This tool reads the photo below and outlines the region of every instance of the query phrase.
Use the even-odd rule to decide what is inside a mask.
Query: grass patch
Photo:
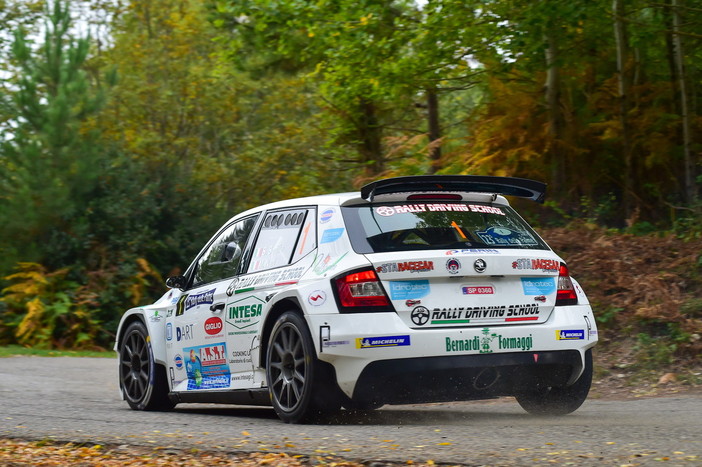
[[[63,357],[67,356],[72,357],[89,357],[112,358],[116,358],[116,353],[112,351],[75,350],[51,350],[45,349],[29,348],[17,345],[12,345],[8,346],[0,346],[0,357],[27,356],[56,357]]]

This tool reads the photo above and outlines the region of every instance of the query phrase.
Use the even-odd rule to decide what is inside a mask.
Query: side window
[[[314,221],[314,209],[296,209],[267,213],[255,245],[248,271],[249,273],[284,266],[290,264],[294,254],[300,249],[306,252],[310,251],[314,248],[315,234],[313,225]]]
[[[248,238],[256,222],[257,215],[236,222],[225,229],[214,241],[198,260],[196,267],[192,287],[200,286],[199,285],[224,279],[235,275],[241,261],[242,253]]]

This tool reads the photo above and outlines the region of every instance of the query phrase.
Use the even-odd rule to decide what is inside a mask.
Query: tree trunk
[[[547,156],[551,166],[551,181],[554,193],[560,193],[565,185],[565,155],[562,142],[564,121],[560,103],[560,69],[556,62],[558,54],[556,39],[552,34],[547,33],[546,39],[547,47],[545,51],[545,56],[547,68],[546,80],[544,87],[545,97],[548,119],[548,131],[551,141],[549,152]]]
[[[628,40],[624,18],[626,14],[623,0],[613,0],[614,33],[616,44],[619,111],[619,118],[621,129],[621,144],[624,162],[623,187],[623,204],[625,217],[629,219],[634,213],[635,195],[635,175],[633,155],[630,138],[630,132],[628,119],[630,87],[630,78],[628,70],[629,50]]]
[[[684,60],[683,39],[680,33],[681,27],[681,20],[679,8],[683,0],[672,0],[674,57],[677,73],[682,129],[683,166],[684,189],[685,200],[691,204],[696,201],[697,195],[695,181],[695,168],[691,151],[692,137],[691,132],[690,113],[686,80],[686,69]]]
[[[430,170],[431,174],[435,173],[440,169],[441,149],[441,133],[439,117],[439,108],[437,92],[435,88],[431,88],[426,91],[427,100],[428,122],[428,133],[430,144],[429,149],[429,153],[431,165]]]
[[[360,111],[362,117],[357,127],[360,138],[360,145],[359,150],[361,154],[364,170],[367,176],[373,176],[381,173],[384,169],[384,160],[382,152],[382,134],[377,118],[375,104],[371,101],[362,98]]]

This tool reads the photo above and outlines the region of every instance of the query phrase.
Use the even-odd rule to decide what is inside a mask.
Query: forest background
[[[699,103],[702,85],[702,7],[690,0],[395,0],[72,0],[0,0],[0,343],[49,348],[110,348],[119,318],[125,309],[150,302],[164,292],[163,277],[180,272],[221,224],[237,212],[272,200],[353,189],[382,177],[425,174],[481,174],[533,178],[550,184],[545,206],[514,202],[568,263],[593,300],[603,339],[629,364],[669,365],[695,360],[702,348],[702,116]]]

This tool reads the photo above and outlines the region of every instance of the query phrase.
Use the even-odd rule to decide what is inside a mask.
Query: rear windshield
[[[358,253],[370,253],[413,250],[483,248],[502,249],[549,249],[533,230],[509,206],[494,206],[486,204],[458,202],[460,203],[404,203],[343,207],[342,211],[354,250]]]

